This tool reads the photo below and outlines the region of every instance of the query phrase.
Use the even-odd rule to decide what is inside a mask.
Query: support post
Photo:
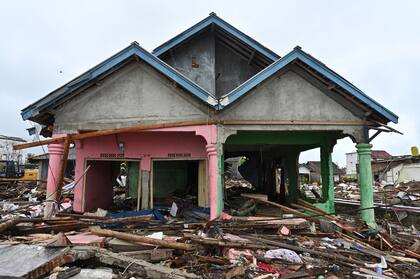
[[[220,215],[224,209],[224,162],[224,155],[222,151],[220,151],[221,156],[218,156],[219,160],[218,159],[219,167],[217,177],[218,183],[217,181],[218,191],[218,205],[217,216],[221,216]]]
[[[298,175],[299,171],[298,164],[299,151],[295,150],[293,150],[287,153],[286,169],[288,181],[288,187],[287,191],[288,195],[287,197],[287,201],[291,203],[295,203],[297,201],[298,197]]]
[[[323,210],[329,213],[335,213],[334,202],[334,180],[333,171],[332,152],[332,148],[324,145],[320,147],[321,166],[322,188],[322,202],[324,203]]]
[[[219,208],[218,203],[219,203],[218,186],[217,180],[218,174],[218,162],[216,144],[207,144],[206,148],[208,159],[208,173],[209,177],[208,181],[209,185],[209,192],[210,214],[210,221],[218,217]]]
[[[371,159],[372,145],[365,143],[360,143],[356,145],[358,155],[359,169],[359,178],[360,196],[360,200],[361,218],[366,222],[368,226],[375,228],[377,227],[375,220],[373,205],[373,193]],[[364,209],[368,207],[370,209]]]
[[[63,161],[62,160],[64,153],[64,142],[60,143],[48,144],[49,162],[48,175],[47,180],[47,184],[46,203],[44,211],[44,217],[48,218],[52,216],[54,210],[54,206],[57,196],[57,192],[58,188],[57,188]]]

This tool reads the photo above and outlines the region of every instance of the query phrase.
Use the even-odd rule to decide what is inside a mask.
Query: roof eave
[[[36,119],[36,116],[50,107],[56,105],[61,101],[88,83],[91,82],[103,74],[111,70],[120,64],[133,57],[137,57],[141,59],[164,75],[172,80],[204,102],[213,107],[217,106],[217,100],[209,93],[204,89],[170,66],[155,56],[149,53],[138,45],[137,43],[132,43],[131,45],[110,58],[106,60],[72,81],[52,92],[43,98],[25,108],[21,111],[21,115],[24,120]],[[81,82],[74,84],[75,81],[80,77],[85,75],[88,77]],[[54,97],[60,90],[63,91]]]

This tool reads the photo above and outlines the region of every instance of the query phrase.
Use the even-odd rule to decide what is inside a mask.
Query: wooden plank
[[[60,201],[61,197],[62,190],[64,177],[68,159],[70,144],[71,143],[70,136],[66,136],[65,139],[64,146],[64,150],[61,161],[61,167],[59,175],[56,182],[56,188],[55,199],[58,203]]]
[[[198,206],[201,207],[209,207],[209,201],[208,199],[209,195],[207,179],[207,163],[204,159],[199,161],[198,172]]]
[[[140,167],[141,163],[139,163],[139,175],[138,182],[137,199],[137,211],[141,210],[140,209],[141,201],[141,197],[142,181],[142,171]]]
[[[114,237],[120,239],[129,241],[145,243],[158,246],[172,249],[185,250],[192,250],[193,246],[189,244],[164,240],[156,239],[144,236],[134,234],[119,232],[111,230],[103,229],[93,227],[89,229],[93,234],[101,236],[110,237]]]
[[[296,215],[307,219],[315,222],[319,222],[319,219],[311,216],[299,211],[277,203],[262,199],[263,198],[255,197],[253,194],[249,195],[245,193],[244,192],[241,196],[253,199],[257,201],[262,203],[271,205],[279,208],[288,213],[291,213]]]
[[[142,180],[141,187],[141,209],[145,209],[149,208],[149,204],[150,190],[151,192],[150,185],[150,172],[148,171],[142,171],[141,180]]]

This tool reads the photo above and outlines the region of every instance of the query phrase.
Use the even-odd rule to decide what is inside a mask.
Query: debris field
[[[108,211],[99,209],[93,213],[78,214],[71,211],[72,191],[63,191],[63,201],[54,217],[48,218],[41,217],[45,191],[35,184],[19,184],[5,183],[0,186],[2,190],[1,211],[0,278],[208,278],[417,278],[420,274],[420,235],[414,226],[408,227],[392,222],[378,220],[379,230],[374,230],[361,223],[355,214],[330,215],[299,198],[298,203],[287,206],[272,202],[262,195],[242,194],[241,198],[256,205],[253,216],[234,216],[224,212],[219,219],[210,221],[208,211],[193,206],[175,197],[171,208],[155,208],[137,211]],[[270,212],[265,217],[262,212]]]

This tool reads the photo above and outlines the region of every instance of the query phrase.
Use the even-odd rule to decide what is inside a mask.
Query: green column
[[[324,210],[330,213],[335,213],[334,202],[334,182],[333,171],[332,152],[331,148],[325,146],[321,146],[321,166],[322,188],[322,199],[324,204]]]
[[[221,216],[220,215],[224,209],[224,154],[220,154],[222,155],[218,156],[218,180],[217,178],[218,184],[217,182],[218,187],[217,192],[218,190],[218,195],[219,199],[217,203],[218,204],[217,209],[217,216]]]
[[[294,151],[289,151],[287,154],[286,166],[286,170],[288,181],[288,192],[287,201],[290,202],[296,202],[298,198],[298,163],[299,151],[298,151],[292,150]]]
[[[375,221],[373,205],[373,192],[371,162],[371,152],[372,144],[360,143],[356,145],[358,155],[359,171],[359,185],[360,189],[361,217],[369,226],[376,228],[377,226]],[[365,208],[372,208],[370,209],[362,210]]]

